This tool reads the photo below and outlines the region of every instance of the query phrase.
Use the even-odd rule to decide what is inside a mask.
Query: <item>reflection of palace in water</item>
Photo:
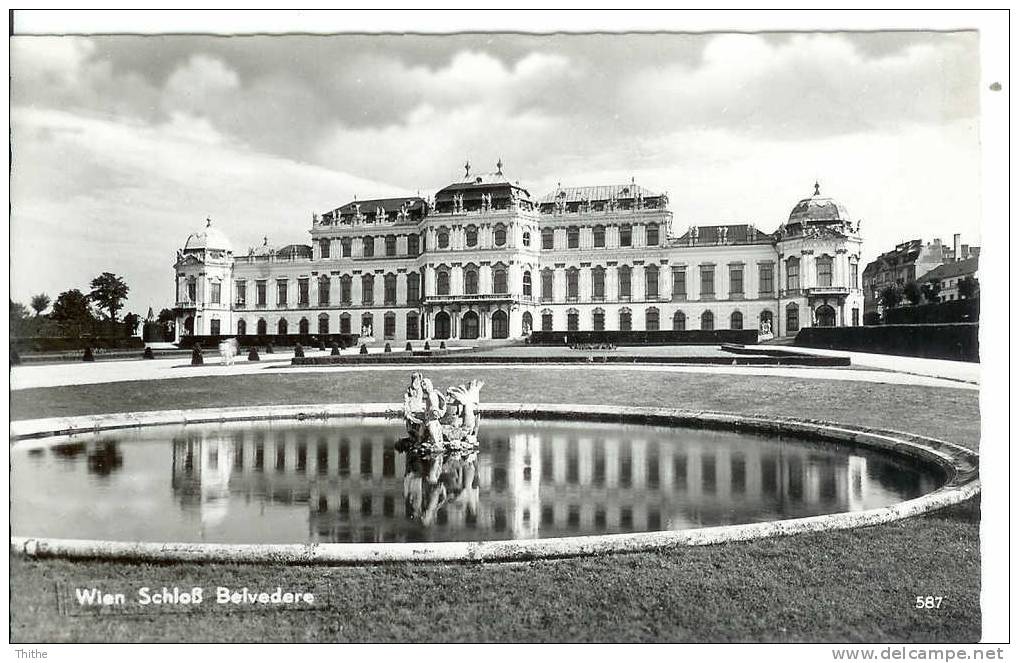
[[[884,488],[915,494],[931,489],[929,477],[902,471],[891,459],[868,466],[867,458],[836,449],[763,438],[750,443],[730,435],[678,430],[674,438],[653,430],[644,432],[590,426],[573,431],[553,427],[515,432],[489,425],[476,461],[476,490],[448,494],[424,526],[416,509],[406,455],[394,451],[399,429],[373,427],[268,429],[260,431],[199,432],[173,439],[173,488],[183,509],[199,512],[204,522],[213,523],[227,516],[230,499],[285,505],[308,504],[310,540],[346,542],[463,539],[524,538],[681,528],[719,524],[760,521],[866,508],[867,495]]]

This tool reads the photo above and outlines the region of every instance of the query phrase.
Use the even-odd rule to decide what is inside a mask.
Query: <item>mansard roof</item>
[[[409,196],[360,200],[353,200],[336,209],[322,214],[322,223],[331,224],[339,222],[344,223],[352,223],[358,212],[364,217],[363,222],[368,223],[381,223],[387,221],[398,221],[399,212],[406,207],[408,213],[407,222],[415,222],[427,213],[427,205],[425,200],[418,196]],[[381,207],[385,215],[386,219],[376,218]]]
[[[751,224],[723,224],[725,225],[701,226],[692,226],[682,235],[673,241],[678,244],[690,246],[713,245],[722,244],[721,239],[724,227],[725,244],[772,243],[775,238],[774,234],[761,231]],[[695,235],[692,242],[691,235]]]

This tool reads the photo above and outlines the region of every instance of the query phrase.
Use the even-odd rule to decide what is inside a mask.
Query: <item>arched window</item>
[[[348,305],[352,303],[352,276],[344,274],[340,278],[340,295],[341,303]]]
[[[595,308],[592,315],[593,331],[605,331],[605,314],[604,310],[600,308]]]
[[[384,339],[393,339],[396,335],[396,315],[392,312],[387,312],[384,316]]]
[[[286,319],[280,319],[278,322],[277,335],[284,336],[288,334],[288,324]]]
[[[498,265],[493,268],[493,292],[497,294],[504,294],[508,292],[507,285],[507,274],[506,269],[503,265]]]
[[[246,327],[246,320],[240,319],[237,323],[237,336],[243,336],[247,334]]]
[[[267,336],[267,323],[265,319],[258,319],[256,326],[257,336]]]
[[[541,301],[552,301],[553,297],[553,278],[554,274],[552,270],[548,268],[541,270]]]
[[[374,274],[364,274],[362,277],[362,304],[367,305],[373,304],[374,300]]]
[[[500,223],[495,226],[494,231],[494,243],[496,247],[501,247],[506,244],[507,236],[506,226]]]
[[[645,299],[650,300],[657,300],[659,295],[659,268],[655,265],[647,265],[645,268]]]
[[[325,335],[329,334],[329,316],[327,313],[323,313],[318,316],[318,335]]]
[[[507,313],[502,310],[496,310],[491,316],[492,336],[493,339],[501,339],[509,337],[509,318]]]
[[[743,315],[740,311],[736,311],[731,314],[730,319],[730,329],[737,330],[743,329]]]
[[[440,249],[445,249],[449,248],[449,244],[450,236],[448,229],[444,228],[440,228],[437,232],[437,247]]]
[[[478,294],[478,289],[479,277],[477,267],[473,265],[469,265],[464,270],[464,290],[465,294]]]
[[[605,227],[601,225],[596,225],[593,230],[593,240],[595,248],[605,248]]]
[[[686,331],[686,318],[685,314],[681,311],[677,310],[673,315],[672,328],[675,331]]]
[[[542,331],[553,331],[553,314],[551,310],[546,309],[541,312],[542,326]]]
[[[533,329],[533,320],[532,316],[530,312],[524,312],[522,316],[522,332],[524,336],[530,334]]]
[[[463,313],[461,317],[461,327],[460,338],[468,340],[478,339],[480,332],[480,323],[478,314],[474,311],[470,310]]]
[[[617,268],[618,280],[618,296],[620,300],[629,300],[631,295],[631,268],[627,265],[623,265]]]
[[[415,271],[406,273],[407,297],[407,304],[416,304],[420,299],[420,274]]]
[[[443,267],[438,269],[436,272],[436,287],[437,295],[450,295],[450,275],[448,269]]]
[[[579,271],[576,267],[572,267],[566,270],[567,294],[567,301],[577,301],[579,297]]]
[[[471,225],[466,227],[465,232],[465,236],[466,246],[469,248],[475,248],[478,244],[478,230],[476,226]]]
[[[816,258],[816,274],[818,287],[831,287],[833,283],[833,260],[831,256],[823,255]]]
[[[714,330],[714,314],[709,310],[703,312],[701,316],[701,330]]]
[[[792,301],[786,308],[786,322],[787,334],[795,334],[799,329],[799,312],[798,305]]]
[[[542,242],[542,249],[546,250],[550,250],[554,248],[554,230],[551,228],[545,228],[541,230]]]
[[[567,331],[579,331],[579,310],[572,308],[567,311]]]
[[[523,296],[528,297],[532,297],[532,285],[531,272],[527,270],[523,272],[522,283],[522,292]]]
[[[658,308],[652,307],[645,310],[645,329],[648,331],[658,331],[660,327],[660,314]]]
[[[620,246],[625,247],[632,246],[632,229],[630,225],[623,225],[619,227],[619,232]]]
[[[418,323],[419,321],[418,314],[414,312],[409,312],[406,316],[406,335],[408,340],[415,340],[419,339]]]
[[[371,236],[366,236],[362,238],[363,250],[363,257],[374,257],[374,238]]]
[[[524,247],[530,247],[531,243],[531,234],[528,230],[522,233],[522,242]]]
[[[786,262],[786,290],[798,290],[800,287],[800,275],[799,271],[800,265],[800,260],[796,257],[790,257]]]
[[[595,301],[603,301],[605,298],[605,268],[598,266],[591,270],[592,282],[592,299]]]
[[[625,307],[619,310],[619,331],[632,331],[632,315],[630,309]]]
[[[385,248],[387,257],[393,257],[397,255],[397,237],[394,235],[387,235],[385,239]]]
[[[340,315],[340,319],[339,330],[341,334],[351,334],[351,316],[345,312]]]
[[[362,313],[361,322],[361,334],[365,336],[372,337],[374,336],[374,323],[373,314],[369,312]]]
[[[302,317],[299,323],[299,334],[304,335],[310,334],[310,324],[307,318]]]
[[[397,302],[397,278],[396,274],[390,273],[384,276],[384,303],[388,305],[395,305]]]
[[[567,248],[574,249],[579,248],[579,243],[580,231],[579,227],[572,226],[567,229]]]

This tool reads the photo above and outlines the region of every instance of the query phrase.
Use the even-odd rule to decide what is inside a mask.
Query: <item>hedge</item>
[[[611,343],[617,345],[719,345],[724,343],[745,344],[755,344],[759,341],[757,329],[733,330],[691,330],[681,331],[669,330],[647,331],[532,331],[528,343],[539,345],[558,345]]]
[[[141,338],[135,337],[121,338],[107,337],[37,337],[11,338],[11,346],[16,348],[20,352],[37,352],[82,350],[86,347],[97,349],[144,349],[144,343]]]
[[[795,346],[818,348],[967,361],[979,362],[979,325],[975,323],[956,323],[950,324],[889,325],[853,327],[813,327],[801,329],[795,339]]]
[[[884,311],[884,324],[924,324],[979,322],[979,298],[955,300],[912,306],[901,306]]]
[[[359,339],[359,334],[343,334],[338,333],[321,335],[305,334],[271,335],[195,335],[183,336],[178,343],[179,348],[192,348],[197,341],[206,349],[216,347],[225,339],[236,338],[241,347],[248,347],[253,345],[262,346],[269,345],[285,347],[292,346],[298,343],[307,347],[317,347],[320,339],[324,341],[327,346],[334,342],[349,347],[355,345]]]

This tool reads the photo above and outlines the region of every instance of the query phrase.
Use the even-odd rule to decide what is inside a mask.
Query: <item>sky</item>
[[[174,252],[210,218],[241,254],[267,237],[271,244],[307,243],[313,213],[332,209],[354,198],[431,194],[462,176],[465,159],[475,171],[492,171],[500,158],[506,174],[538,197],[557,187],[630,182],[669,194],[675,236],[693,224],[750,223],[771,232],[784,221],[797,201],[812,194],[815,180],[862,222],[864,262],[908,239],[953,238],[979,246],[980,173],[978,36],[975,32],[539,35],[514,34],[271,36],[16,36],[11,39],[11,298],[26,303],[33,294],[82,289],[103,270],[121,274],[132,289],[125,310],[141,314],[172,305]]]

